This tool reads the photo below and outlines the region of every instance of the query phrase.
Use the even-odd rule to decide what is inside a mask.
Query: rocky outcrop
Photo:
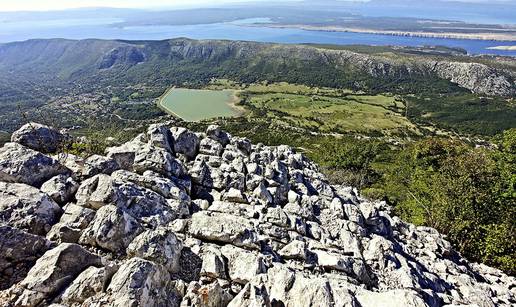
[[[110,68],[114,66],[131,66],[142,62],[145,60],[145,56],[139,48],[128,46],[121,46],[111,50],[102,58],[98,64],[98,69],[105,69]]]
[[[24,280],[19,283],[15,287],[8,290],[11,294],[13,304],[17,306],[37,306],[46,300],[56,295],[64,287],[69,285],[78,274],[91,265],[101,266],[101,258],[87,251],[79,245],[75,244],[64,243],[48,251],[40,258],[36,262],[27,275]]]
[[[412,57],[407,61],[385,56],[359,53],[346,50],[332,50],[325,48],[316,48],[305,46],[298,46],[232,41],[214,41],[206,40],[200,41],[180,39],[170,41],[171,49],[174,54],[180,54],[183,58],[207,61],[238,59],[247,59],[257,57],[261,59],[269,59],[270,63],[274,63],[274,59],[288,58],[307,63],[320,63],[340,72],[351,71],[380,79],[398,81],[403,78],[411,77],[420,78],[428,78],[435,77],[447,80],[475,93],[485,95],[511,97],[516,96],[516,73],[512,70],[502,69],[471,61],[451,61],[444,59],[437,61],[423,57],[419,58]],[[261,66],[264,62],[258,62]]]
[[[36,260],[42,256],[51,246],[51,242],[40,236],[30,234],[20,229],[9,226],[0,226],[0,255],[0,290],[3,290],[22,280],[26,275],[30,268],[35,264]]]
[[[57,151],[69,137],[54,128],[36,123],[28,123],[12,134],[11,141],[21,144],[31,149],[45,153],[51,153]]]
[[[148,260],[153,261],[166,267],[170,273],[176,273],[179,269],[179,264],[182,248],[182,244],[173,232],[165,228],[160,228],[153,230],[147,230],[135,238],[128,247],[127,251],[130,256],[142,258]]]
[[[477,93],[493,96],[502,95],[500,96],[512,97],[516,96],[516,77],[514,76],[511,78],[509,74],[505,74],[492,67],[483,64],[475,63],[447,62],[438,62],[434,63],[428,63],[432,66],[432,70],[440,77],[457,84],[462,87]]]
[[[45,182],[41,187],[41,191],[45,193],[58,203],[64,205],[71,200],[79,187],[77,182],[71,177],[64,175],[58,175]]]
[[[115,274],[112,278],[105,292],[100,294],[96,297],[88,299],[84,304],[87,306],[103,306],[107,305],[120,307],[129,306],[170,306],[179,305],[180,297],[174,287],[174,283],[171,279],[167,270],[162,266],[153,262],[135,257],[125,262]]]
[[[23,184],[0,182],[0,222],[17,228],[22,229],[34,234],[43,235],[49,231],[52,225],[56,223],[62,213],[62,209],[46,194],[36,188]]]
[[[205,133],[194,133],[183,128],[152,125],[148,131],[129,143],[107,150],[107,157],[97,156],[74,166],[72,174],[53,176],[42,186],[0,181],[0,306],[199,306],[441,306],[450,305],[509,306],[516,304],[516,279],[489,267],[468,262],[434,229],[408,224],[391,215],[387,205],[360,198],[352,188],[330,185],[314,163],[288,146],[268,147],[231,135],[211,125]],[[7,148],[23,145],[8,143]],[[18,156],[5,157],[20,160]]]
[[[68,174],[70,170],[64,166],[58,161],[53,158],[36,151],[17,143],[6,143],[0,150],[0,181],[18,183],[22,183],[35,186],[39,186],[49,179],[57,175]]]

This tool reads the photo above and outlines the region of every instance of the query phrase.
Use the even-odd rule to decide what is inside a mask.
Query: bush
[[[330,181],[335,184],[345,184],[361,189],[369,186],[379,180],[380,175],[373,166],[373,163],[378,160],[379,155],[387,149],[387,145],[383,142],[366,140],[360,140],[349,137],[339,139],[332,138],[322,141],[318,149],[310,156],[316,161],[324,167]]]
[[[463,255],[472,260],[494,265],[511,274],[516,273],[516,243],[512,240],[515,229],[516,214],[514,168],[516,142],[515,143],[514,131],[505,133],[501,140],[499,151],[482,148],[473,148],[461,142],[434,138],[418,142],[401,153],[395,164],[384,177],[385,192],[390,202],[395,205],[395,212],[408,222],[433,227],[448,236],[450,240]]]

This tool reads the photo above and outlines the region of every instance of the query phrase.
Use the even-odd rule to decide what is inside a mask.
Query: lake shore
[[[235,110],[238,114],[238,116],[243,116],[247,111],[247,110],[244,106],[240,105],[239,106],[240,99],[238,95],[241,91],[242,90],[237,90],[227,89],[234,91],[232,97],[232,98],[228,103],[229,106]]]
[[[163,104],[163,99],[169,95],[171,91],[172,91],[177,88],[176,87],[172,87],[168,89],[158,98],[157,99],[157,104],[158,108],[159,108],[165,112],[178,118],[182,119],[179,115],[175,113]]]
[[[499,41],[516,41],[516,32],[512,34],[486,32],[472,33],[448,32],[427,32],[405,31],[401,31],[379,30],[363,28],[353,28],[334,26],[316,26],[296,24],[275,24],[262,23],[258,24],[254,24],[246,25],[244,26],[257,27],[264,27],[286,29],[293,28],[310,31],[339,32],[361,33],[372,34],[398,36],[410,37],[431,38],[456,39],[476,40]]]

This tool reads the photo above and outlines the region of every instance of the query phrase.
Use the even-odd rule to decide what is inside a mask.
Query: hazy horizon
[[[152,0],[143,1],[129,0],[122,1],[118,0],[112,0],[104,1],[100,0],[86,1],[81,0],[71,1],[61,0],[53,1],[21,0],[16,2],[0,4],[0,12],[13,12],[32,11],[37,12],[54,11],[80,9],[103,8],[136,9],[168,9],[177,8],[200,7],[213,7],[230,4],[247,3],[272,2],[269,0],[224,0],[215,2],[207,0],[176,0],[172,1]],[[283,0],[280,2],[295,2],[304,0]]]
[[[14,2],[0,3],[0,12],[36,12],[55,11],[75,9],[102,8],[137,9],[168,9],[179,8],[202,7],[213,7],[222,6],[230,4],[242,4],[246,3],[250,4],[254,3],[267,2],[275,4],[298,2],[312,3],[319,2],[328,2],[343,3],[347,2],[351,4],[370,3],[374,3],[380,5],[395,5],[400,4],[407,5],[423,5],[431,3],[448,3],[453,2],[466,4],[475,4],[494,5],[507,4],[516,5],[516,0],[425,0],[421,1],[411,0],[397,0],[393,1],[379,0],[321,0],[317,1],[295,0],[282,0],[278,1],[264,0],[221,0],[216,2],[207,0],[149,0],[145,1],[133,0],[76,0],[72,1],[66,0],[57,0],[53,1],[45,0],[19,0]]]

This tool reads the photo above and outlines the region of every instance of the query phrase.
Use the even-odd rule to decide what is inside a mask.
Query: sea
[[[261,20],[246,20],[223,23],[173,26],[165,25],[119,26],[123,20],[107,18],[99,18],[97,19],[71,19],[30,21],[0,22],[0,43],[4,43],[34,39],[60,38],[71,39],[87,39],[92,38],[101,39],[144,40],[159,40],[183,37],[195,39],[223,39],[296,44],[300,43],[350,45],[406,46],[441,46],[462,48],[472,55],[487,54],[511,56],[516,56],[516,51],[487,49],[496,46],[516,46],[516,41],[510,42],[439,38],[424,38],[362,33],[316,31],[293,28],[273,28],[255,24]]]

